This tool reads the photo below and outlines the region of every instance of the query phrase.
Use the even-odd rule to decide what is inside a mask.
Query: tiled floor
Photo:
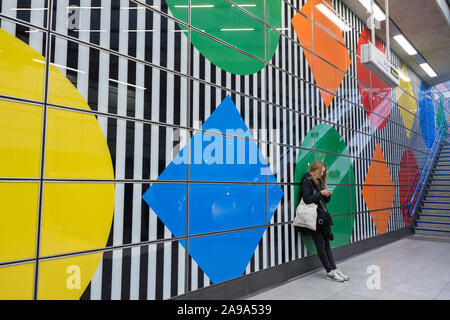
[[[350,276],[350,280],[343,283],[334,282],[324,279],[325,271],[322,269],[292,280],[279,286],[249,297],[250,300],[277,300],[328,299],[351,300],[363,299],[404,300],[419,299],[430,300],[434,299],[445,300],[450,300],[450,239],[439,241],[429,238],[417,236],[411,236],[385,246],[375,249],[336,264],[338,267]],[[367,283],[375,277],[367,272],[368,266],[379,266],[380,288],[370,289]]]

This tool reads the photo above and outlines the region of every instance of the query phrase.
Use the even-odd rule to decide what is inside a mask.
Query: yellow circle
[[[86,250],[104,248],[108,238],[113,217],[114,203],[114,183],[79,183],[45,182],[44,187],[41,222],[40,257]],[[110,153],[103,133],[94,115],[49,107],[47,114],[46,139],[44,174],[45,178],[67,179],[115,179]],[[38,178],[41,164],[42,106],[0,100],[0,177]],[[23,183],[1,182],[0,187],[0,241],[0,262],[34,258],[36,253],[36,239],[38,182]],[[6,32],[0,29],[0,94],[42,101],[44,84],[45,58],[28,45]],[[38,299],[79,299],[96,271],[103,254],[98,253],[39,262]],[[33,286],[34,268],[26,268],[19,265],[0,268],[0,286],[1,298],[32,297],[30,291]],[[50,65],[49,101],[62,105],[76,106],[80,109],[90,110],[85,100],[71,83],[55,66]],[[75,276],[69,270],[79,270],[80,285],[76,287],[65,285],[65,279]],[[1,281],[3,275],[9,277],[14,274],[21,275],[14,278],[15,288],[14,293],[9,287],[12,281]]]

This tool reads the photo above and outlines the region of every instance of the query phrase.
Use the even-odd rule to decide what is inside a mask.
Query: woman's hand
[[[332,191],[330,190],[325,189],[321,191],[321,194],[326,197],[329,197],[331,195]]]

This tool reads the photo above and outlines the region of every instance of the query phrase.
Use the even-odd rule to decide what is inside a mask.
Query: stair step
[[[421,208],[419,212],[420,212],[420,214],[434,215],[443,216],[450,216],[450,211],[446,209],[432,208]]]
[[[446,215],[430,214],[423,214],[421,213],[417,216],[419,216],[420,221],[434,221],[449,222],[450,224],[450,215]]]
[[[450,232],[439,230],[428,229],[422,228],[416,228],[415,230],[415,234],[420,235],[434,236],[445,237],[450,237]]]
[[[450,191],[450,184],[435,184],[431,183],[429,187],[429,190],[432,191]]]
[[[450,197],[450,190],[437,191],[435,190],[427,190],[426,195],[427,196],[444,197]]]
[[[443,196],[437,195],[426,195],[425,197],[424,195],[424,200],[437,201],[437,202],[441,201],[445,202],[446,198],[448,201],[449,204],[450,202],[450,196],[446,196],[442,195]]]
[[[423,206],[424,209],[429,208],[435,208],[446,209],[450,211],[450,202],[442,202],[434,201],[426,200],[428,201],[424,201]]]
[[[446,222],[438,221],[426,221],[418,220],[417,223],[417,228],[423,228],[432,229],[449,231],[450,233],[450,223]]]

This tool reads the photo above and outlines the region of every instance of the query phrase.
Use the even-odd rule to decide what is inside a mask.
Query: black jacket
[[[324,228],[334,224],[333,223],[332,219],[326,207],[326,203],[330,202],[331,196],[326,197],[321,194],[321,190],[324,190],[320,186],[316,184],[313,177],[308,172],[302,177],[301,184],[301,195],[306,205],[307,204],[314,203],[318,206],[317,209],[317,228]]]

